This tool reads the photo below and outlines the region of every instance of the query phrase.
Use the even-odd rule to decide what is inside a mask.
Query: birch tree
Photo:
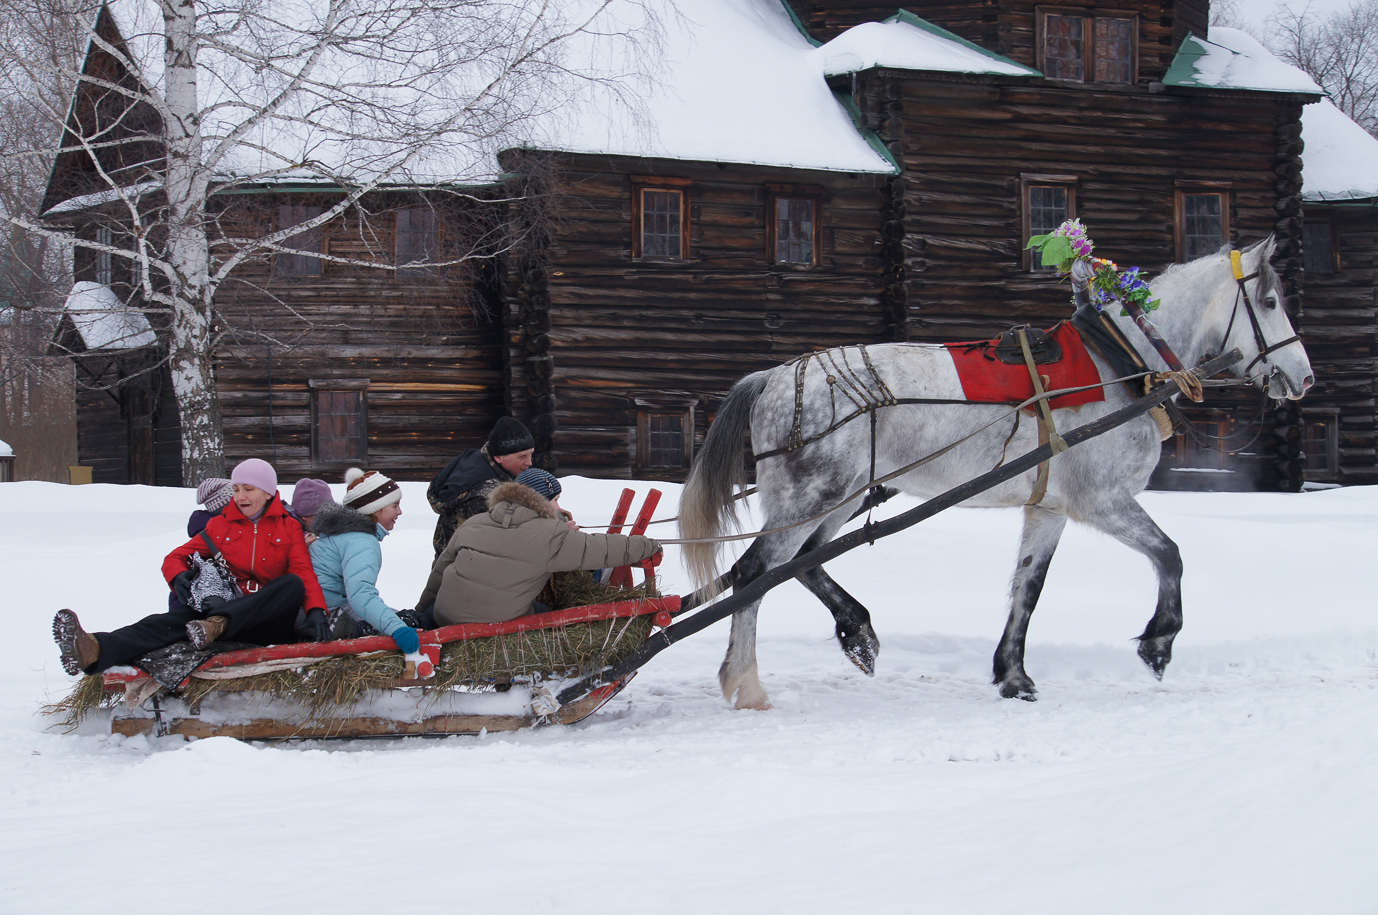
[[[496,151],[525,144],[542,119],[572,103],[591,82],[614,87],[658,37],[656,17],[636,0],[221,0],[110,0],[105,21],[98,7],[84,11],[88,54],[117,65],[64,73],[61,62],[34,59],[13,29],[5,29],[0,65],[33,79],[63,77],[85,90],[86,108],[47,103],[46,116],[60,129],[60,143],[26,154],[51,161],[60,151],[85,156],[94,177],[68,209],[104,207],[121,229],[92,238],[56,228],[51,214],[17,211],[3,214],[14,227],[133,263],[141,309],[158,321],[180,414],[184,480],[223,475],[223,433],[212,358],[217,344],[216,292],[247,258],[292,252],[293,239],[340,216],[371,192],[389,188],[455,188],[493,177]],[[307,221],[254,237],[228,236],[217,227],[215,203],[238,190],[291,180],[340,190],[332,205]],[[0,0],[0,5],[49,3],[57,0]]]
[[[1314,12],[1311,7],[1280,7],[1269,22],[1269,45],[1282,59],[1306,72],[1327,92],[1336,106],[1371,134],[1378,136],[1378,0],[1364,0],[1328,15]]]

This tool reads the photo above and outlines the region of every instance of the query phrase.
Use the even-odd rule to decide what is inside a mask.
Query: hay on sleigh
[[[651,615],[647,614],[451,642],[443,646],[433,680],[426,686],[437,701],[445,689],[464,685],[475,686],[540,674],[555,674],[597,670],[626,658],[642,645],[652,629]],[[398,651],[330,658],[297,668],[233,679],[195,678],[177,695],[191,706],[215,691],[253,691],[298,702],[308,710],[307,723],[333,717],[336,712],[351,707],[367,690],[392,688],[403,673],[404,659]],[[634,588],[614,588],[596,581],[589,572],[555,573],[540,599],[554,610],[659,596],[654,579]],[[123,699],[120,692],[106,692],[102,675],[84,676],[66,698],[43,708],[45,715],[61,715],[65,731],[73,730],[96,709],[114,707]]]

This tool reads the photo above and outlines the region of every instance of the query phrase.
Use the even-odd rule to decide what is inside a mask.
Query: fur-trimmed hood
[[[321,538],[348,533],[362,533],[378,536],[380,526],[368,515],[331,501],[322,503],[313,519],[312,532]]]
[[[511,503],[530,510],[538,517],[553,520],[560,520],[560,515],[552,503],[527,486],[513,482],[499,484],[488,496],[489,509],[495,520],[503,520],[499,517],[498,506],[502,503]],[[522,519],[514,518],[511,523],[520,524]]]

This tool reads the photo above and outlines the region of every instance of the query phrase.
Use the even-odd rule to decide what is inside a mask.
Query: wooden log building
[[[603,145],[579,139],[505,153],[501,164],[527,198],[504,211],[517,246],[457,269],[424,266],[464,240],[474,214],[425,192],[393,190],[297,243],[303,254],[265,258],[242,267],[216,300],[225,336],[216,360],[229,463],[252,455],[274,461],[281,477],[334,475],[351,463],[424,480],[508,412],[533,429],[541,467],[594,476],[682,479],[721,398],[737,378],[814,348],[861,342],[981,339],[1017,323],[1048,323],[1068,315],[1067,292],[1030,261],[1024,242],[1075,215],[1085,221],[1102,255],[1155,272],[1172,263],[1275,234],[1288,305],[1307,341],[1319,383],[1302,404],[1265,410],[1257,392],[1217,395],[1190,415],[1220,442],[1170,441],[1154,485],[1173,488],[1298,489],[1303,482],[1378,482],[1375,448],[1375,267],[1378,197],[1304,198],[1304,108],[1319,97],[1314,85],[1236,32],[1208,29],[1208,0],[1126,0],[1116,6],[1012,0],[907,3],[903,10],[857,0],[706,0],[692,47],[741,73],[718,97],[691,59],[670,61],[665,78],[689,110],[654,104],[653,141],[594,123]],[[277,184],[219,201],[225,225],[262,233],[298,223],[337,190]],[[83,462],[96,462],[96,480],[181,483],[180,474],[122,469],[110,443],[129,427],[87,405],[81,412]],[[161,468],[175,466],[165,384],[147,407]],[[1232,56],[1266,64],[1262,84],[1198,62]],[[748,38],[762,51],[754,69],[733,53]],[[99,282],[98,263],[77,261],[77,279]],[[1331,254],[1319,255],[1318,224],[1327,226]],[[369,261],[416,268],[378,271]]]

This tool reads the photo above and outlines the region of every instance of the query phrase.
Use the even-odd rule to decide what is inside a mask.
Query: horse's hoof
[[[879,642],[870,624],[865,624],[854,633],[845,633],[840,626],[836,635],[846,657],[868,676],[875,676],[875,662],[879,649]]]
[[[1011,699],[1015,698],[1031,702],[1037,701],[1036,688],[1031,680],[1024,679],[1012,679],[999,684],[999,691],[1002,698]]]
[[[1138,655],[1158,681],[1161,680],[1172,656],[1172,642],[1170,638],[1141,639],[1137,651]]]
[[[739,710],[748,710],[767,711],[773,708],[764,690],[750,690],[744,687],[738,691],[734,709]]]

